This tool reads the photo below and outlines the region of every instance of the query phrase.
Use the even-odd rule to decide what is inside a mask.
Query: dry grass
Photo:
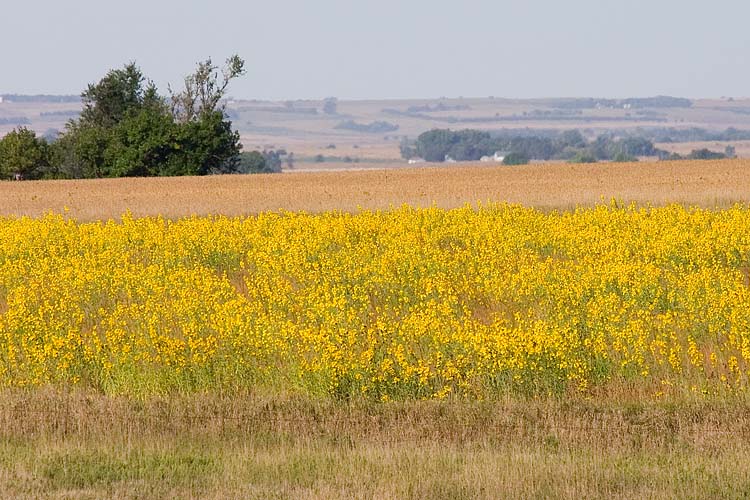
[[[308,211],[382,209],[406,203],[416,206],[435,205],[448,208],[481,201],[504,201],[545,208],[571,208],[577,205],[591,205],[612,199],[659,205],[674,202],[710,207],[723,206],[750,200],[750,160],[726,160],[722,161],[683,161],[675,162],[577,165],[565,164],[544,164],[513,167],[468,165],[336,172],[292,173],[281,175],[219,176],[200,178],[152,178],[69,181],[0,182],[0,215],[39,216],[48,211],[62,212],[68,206],[71,215],[81,220],[116,218],[128,209],[138,216],[162,214],[167,217],[210,214],[241,215],[271,210]]]
[[[601,498],[742,498],[750,494],[747,464],[750,457],[750,408],[747,401],[658,403],[637,404],[606,399],[565,401],[423,402],[385,404],[346,404],[289,397],[243,397],[199,396],[141,401],[113,399],[89,393],[40,392],[6,391],[0,394],[0,495],[4,498],[357,498]]]

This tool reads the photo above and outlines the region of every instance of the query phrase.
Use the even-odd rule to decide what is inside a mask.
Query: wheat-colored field
[[[317,212],[331,210],[386,209],[406,203],[415,206],[435,205],[446,208],[487,201],[519,203],[533,207],[566,209],[581,205],[592,205],[612,200],[659,205],[675,202],[706,207],[723,207],[750,200],[750,160],[724,160],[593,164],[539,164],[513,167],[492,165],[456,164],[451,166],[331,172],[300,172],[277,175],[221,176],[194,178],[152,178],[19,182],[0,182],[0,216],[39,216],[49,211],[65,212],[80,220],[117,218],[129,209],[135,216],[160,215],[173,218],[194,214],[241,215],[280,210]]]

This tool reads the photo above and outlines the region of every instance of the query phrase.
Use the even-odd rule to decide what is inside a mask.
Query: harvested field
[[[709,207],[723,207],[750,200],[750,160],[724,160],[605,164],[541,164],[511,167],[458,164],[451,166],[333,172],[291,173],[280,175],[223,176],[197,178],[147,178],[62,181],[0,182],[0,215],[39,216],[48,211],[63,212],[67,208],[72,216],[82,220],[116,218],[129,209],[135,216],[160,215],[173,218],[193,214],[240,215],[279,210],[319,212],[329,210],[386,209],[394,205],[454,207],[481,201],[503,201],[544,208],[572,208],[578,205],[592,205],[615,198],[621,201],[661,205],[672,202]]]

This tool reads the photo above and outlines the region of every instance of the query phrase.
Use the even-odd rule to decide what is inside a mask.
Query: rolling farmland
[[[0,500],[260,499],[265,500],[750,499],[750,127],[749,2],[714,8],[677,1],[637,5],[600,2],[186,2],[69,3],[42,1],[3,4],[3,63],[0,81]]]
[[[750,251],[750,161],[749,160],[505,167],[466,166],[242,176],[0,183],[0,491],[4,497],[32,498],[101,497],[455,498],[538,497],[742,497],[749,492],[745,465],[750,458],[748,267]]]

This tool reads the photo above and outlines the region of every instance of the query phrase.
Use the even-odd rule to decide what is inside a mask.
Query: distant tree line
[[[411,106],[406,109],[407,113],[422,113],[437,112],[454,111],[469,110],[472,108],[468,105],[463,104],[451,105],[447,105],[443,102],[439,102],[433,106],[429,104],[421,105],[417,105]]]
[[[558,108],[568,109],[620,108],[627,107],[636,109],[641,108],[687,108],[692,107],[692,102],[690,99],[667,96],[654,96],[656,97],[637,98],[615,99],[580,98],[556,99],[546,100],[545,103]]]
[[[51,142],[22,126],[0,139],[0,178],[84,178],[138,176],[202,175],[208,174],[276,171],[280,170],[279,152],[266,152],[242,156],[239,132],[233,131],[222,101],[230,81],[244,74],[244,61],[237,56],[232,56],[221,70],[209,59],[198,64],[195,72],[184,79],[184,87],[178,91],[169,90],[169,96],[161,96],[152,82],[146,80],[138,67],[133,63],[111,71],[98,83],[89,85],[81,95],[83,107],[79,117],[68,122],[64,130]]]
[[[299,107],[295,105],[294,101],[286,101],[283,106],[276,106],[260,107],[253,109],[253,111],[270,113],[291,114],[313,115],[317,115],[319,111],[315,108],[307,107]]]
[[[330,115],[334,115],[338,114],[337,108],[338,104],[338,99],[335,97],[328,97],[323,100],[323,113]]]
[[[24,103],[76,103],[81,101],[81,97],[76,95],[30,95],[8,94],[4,94],[0,96],[7,102]]]
[[[585,115],[577,108],[569,109],[535,110],[519,114],[505,115],[497,114],[490,116],[471,116],[435,115],[427,113],[419,113],[400,110],[392,108],[383,108],[381,112],[388,115],[439,122],[450,124],[467,124],[545,121],[569,121],[573,115],[576,121],[588,123],[603,122],[667,122],[666,118],[659,116],[651,116],[646,119],[641,116],[629,116],[613,115],[609,116],[597,115]]]
[[[617,137],[612,134],[602,134],[589,141],[579,130],[569,130],[553,134],[549,133],[537,135],[524,134],[514,135],[493,135],[488,132],[470,129],[455,131],[444,129],[434,129],[422,134],[414,141],[403,140],[401,146],[401,155],[406,159],[418,157],[430,162],[440,162],[450,159],[457,161],[475,161],[498,152],[503,153],[505,164],[516,164],[525,163],[531,160],[563,160],[576,163],[603,161],[636,161],[638,157],[648,156],[663,159],[677,159],[674,154],[656,148],[651,140],[637,136]],[[701,150],[692,152],[689,158],[697,159],[708,159],[725,157],[727,153],[715,153],[709,154]]]
[[[395,131],[399,129],[399,126],[385,121],[376,121],[365,124],[358,123],[351,120],[341,122],[334,127],[336,129],[351,130],[351,131],[367,133],[386,133]]]
[[[726,146],[724,153],[720,152],[712,151],[706,148],[692,150],[689,154],[683,156],[676,153],[673,153],[663,159],[670,160],[679,160],[683,159],[692,160],[712,160],[730,158],[736,157],[735,148],[732,146]]]
[[[606,135],[615,138],[639,137],[648,139],[655,143],[707,142],[750,141],[750,130],[736,128],[732,127],[717,131],[698,128],[648,127],[639,127],[635,128],[615,128],[606,130],[589,128],[579,129],[580,133],[586,136]],[[491,131],[491,136],[498,137],[510,138],[517,137],[535,137],[558,138],[565,132],[558,128],[539,128],[518,127],[514,128],[505,128]]]
[[[39,116],[44,117],[55,117],[74,118],[80,116],[80,110],[58,110],[56,111],[52,111],[40,112]]]
[[[0,125],[26,125],[30,124],[29,118],[24,116],[19,116],[17,117],[0,117]]]
[[[711,131],[700,128],[684,128],[686,129],[656,127],[658,128],[649,128],[637,129],[634,133],[644,137],[648,138],[657,143],[702,142],[709,142],[741,141],[750,140],[750,130],[743,130],[730,127],[723,131]]]

